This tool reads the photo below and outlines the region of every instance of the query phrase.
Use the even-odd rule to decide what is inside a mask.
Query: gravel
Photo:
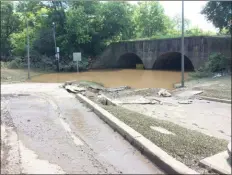
[[[217,153],[225,150],[228,144],[228,141],[208,136],[196,131],[187,129],[173,123],[167,121],[155,119],[129,110],[118,106],[106,106],[102,105],[102,107],[108,111],[134,129],[143,135],[165,151],[172,156],[183,163],[199,172],[203,173],[207,173],[206,169],[202,168],[198,165],[199,161],[209,156],[213,155]],[[155,130],[150,129],[150,126],[161,127],[175,134],[176,135],[169,135],[161,133]]]
[[[198,90],[202,90],[203,92],[201,95],[209,97],[218,98],[227,99],[231,100],[231,75],[228,75],[226,76],[214,78],[203,78],[195,80],[191,80],[186,82],[186,86],[190,89]]]

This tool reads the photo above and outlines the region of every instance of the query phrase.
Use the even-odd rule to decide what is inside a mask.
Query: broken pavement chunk
[[[171,94],[165,89],[161,89],[158,93],[159,96],[167,97],[171,97]]]
[[[186,100],[182,101],[178,101],[179,104],[191,104],[192,102],[192,100]]]
[[[79,93],[85,91],[86,89],[82,87],[79,87],[70,85],[66,85],[65,88],[68,92],[77,93]]]

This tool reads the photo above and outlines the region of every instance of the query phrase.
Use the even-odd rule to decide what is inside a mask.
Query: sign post
[[[73,61],[76,61],[77,63],[77,72],[79,72],[79,69],[78,62],[81,61],[81,52],[74,52],[73,55]]]
[[[60,70],[59,57],[59,47],[57,47],[57,51],[56,56],[57,61],[58,73]]]
[[[77,63],[77,72],[79,72],[78,60]]]
[[[181,45],[181,87],[184,87],[184,0],[182,0],[182,30]]]

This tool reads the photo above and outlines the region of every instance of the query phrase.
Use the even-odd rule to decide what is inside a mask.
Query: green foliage
[[[181,33],[182,27],[182,21],[181,14],[176,14],[172,19],[174,27],[174,29]],[[191,22],[189,19],[185,18],[184,21],[184,27],[185,31],[189,29]]]
[[[223,55],[220,53],[214,53],[210,55],[208,65],[208,69],[212,72],[216,72],[228,70],[231,70],[231,58],[228,58]]]
[[[189,76],[193,78],[200,78],[209,77],[213,75],[212,72],[210,72],[208,68],[206,67],[208,66],[204,66],[200,67],[196,72],[193,72],[189,73]]]
[[[227,31],[230,31],[230,34],[232,34],[232,1],[209,1],[204,8],[201,13],[205,15],[207,19],[213,23],[215,27],[219,28],[221,32],[224,28],[229,30]]]
[[[23,29],[21,32],[13,33],[10,35],[10,39],[12,48],[12,53],[15,55],[20,56],[24,56],[26,54],[27,44],[26,45],[27,41],[26,39],[27,37],[27,33],[26,29]],[[29,42],[30,40],[30,45],[31,47],[32,43],[35,39],[34,35],[33,37],[34,31],[34,30],[30,28],[29,29],[28,31],[30,39]]]
[[[87,59],[88,58],[82,58],[82,61],[79,62],[79,69],[80,71],[87,70],[89,65],[89,63]]]
[[[8,62],[1,61],[1,68],[7,68],[8,66]]]
[[[190,74],[191,77],[195,78],[199,78],[208,77],[212,75],[214,74],[212,73],[227,71],[231,71],[231,58],[228,58],[223,55],[224,54],[218,53],[213,53],[209,56],[209,60],[201,67],[195,72]]]
[[[77,70],[77,63],[72,61],[68,61],[70,62],[61,62],[60,66],[60,70],[62,71],[69,72],[76,72]],[[88,65],[89,65],[88,61],[86,57],[82,57],[82,62],[81,60],[78,64],[79,71],[83,71],[88,69]]]
[[[67,47],[64,49],[68,49],[70,53],[74,52],[76,48],[76,50],[80,50],[80,44],[84,44],[90,42],[91,38],[91,37],[88,33],[88,22],[85,22],[88,20],[88,16],[84,13],[84,8],[82,7],[77,7],[79,8],[69,10],[66,14],[66,23],[65,30],[67,31],[66,38],[66,43],[62,43]],[[72,43],[71,47],[67,44],[69,43]]]
[[[104,3],[101,6],[100,15],[103,16],[103,29],[100,33],[103,38],[106,39],[111,39],[115,37],[116,36],[121,36],[120,39],[127,39],[133,36],[133,29],[134,25],[133,25],[131,17],[133,12],[131,8],[131,5],[127,2],[109,2],[111,1]]]
[[[185,36],[200,36],[204,35],[205,36],[209,36],[216,35],[216,33],[209,31],[204,31],[198,27],[193,27],[191,28],[187,30],[186,30],[185,34],[187,35]]]
[[[49,57],[45,55],[42,55],[41,57],[41,55],[37,58],[41,61],[37,62],[39,61],[34,61],[32,65],[33,68],[37,68],[41,70],[52,71],[52,70],[56,70],[56,66],[54,57]]]
[[[23,62],[21,58],[17,57],[16,58],[9,62],[7,66],[8,68],[12,69],[16,69],[23,68]]]
[[[77,66],[76,63],[72,62],[70,62],[66,64],[61,64],[60,69],[61,71],[68,72],[75,72],[77,70]]]
[[[20,23],[19,18],[14,12],[13,2],[1,1],[1,58],[2,60],[5,56],[6,57],[10,56],[11,45],[10,44],[10,35],[13,33],[18,31]]]
[[[134,18],[134,20],[136,24],[136,30],[138,37],[151,37],[158,34],[159,33],[165,33],[169,27],[164,25],[169,23],[167,22],[168,18],[165,16],[163,7],[158,3],[160,2],[152,1],[146,1],[144,2],[140,2],[138,6],[135,11]]]
[[[76,66],[72,59],[73,52],[81,52],[84,57],[80,64],[80,70],[88,69],[91,60],[85,59],[90,56],[95,59],[110,43],[125,40],[136,40],[144,38],[153,39],[179,37],[181,34],[180,30],[181,24],[181,20],[180,15],[176,15],[172,20],[164,14],[164,10],[160,3],[155,1],[147,2],[141,2],[135,5],[129,3],[125,1],[118,2],[112,1],[101,2],[96,0],[90,1],[81,0],[79,1],[17,1],[15,7],[12,2],[2,2],[1,7],[2,14],[1,18],[2,26],[1,41],[2,57],[10,58],[10,55],[15,56],[20,56],[25,63],[27,56],[27,49],[26,51],[27,38],[26,21],[28,21],[28,29],[30,45],[30,50],[31,66],[35,68],[50,69],[56,69],[55,59],[54,34],[55,30],[56,43],[60,50],[61,71],[76,71]],[[190,28],[190,21],[185,19],[185,29],[186,36],[212,35],[212,33],[203,31],[196,27]],[[224,27],[221,33],[225,33],[228,29]]]

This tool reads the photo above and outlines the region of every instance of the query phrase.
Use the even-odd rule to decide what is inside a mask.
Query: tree
[[[188,36],[200,36],[205,35],[203,36],[208,35],[216,35],[216,33],[209,31],[204,31],[198,27],[196,26],[197,27],[193,27],[187,30],[186,30],[185,34]]]
[[[31,61],[35,63],[46,65],[52,63],[54,59],[53,21],[56,25],[56,42],[58,47],[60,47],[60,60],[67,71],[72,64],[72,52],[82,51],[83,58],[94,57],[104,50],[106,46],[113,42],[148,37],[156,38],[171,37],[175,37],[180,35],[181,21],[180,16],[176,15],[174,21],[164,14],[164,9],[159,3],[154,1],[150,2],[141,2],[137,4],[131,4],[127,2],[116,2],[112,1],[104,2],[95,0],[91,1],[79,0],[81,1],[21,1],[17,2],[16,10],[12,10],[14,6],[9,2],[3,2],[6,4],[11,4],[7,13],[8,6],[6,5],[1,7],[2,11],[7,12],[2,20],[4,25],[2,25],[3,30],[1,41],[6,41],[4,44],[8,42],[8,46],[5,50],[7,53],[11,51],[15,56],[19,56],[25,59],[26,53],[26,38],[27,34],[26,27],[26,18],[29,22],[30,50]],[[185,19],[185,29],[187,35],[199,35],[204,32],[197,28],[193,28],[189,29],[189,20]],[[89,63],[84,58],[86,66]],[[7,19],[12,19],[9,24]],[[48,17],[43,17],[45,13]]]
[[[102,39],[111,39],[115,37],[116,35],[116,38],[119,37],[119,39],[128,39],[133,36],[133,28],[134,26],[131,19],[132,14],[131,5],[127,2],[114,2],[110,1],[108,2],[102,3],[100,14],[103,18],[103,29],[100,34]]]
[[[83,7],[76,7],[78,8],[69,10],[66,14],[67,16],[65,28],[67,32],[66,38],[66,42],[68,43],[64,44],[69,47],[70,54],[71,53],[75,51],[75,49],[80,52],[80,44],[83,44],[91,41],[91,37],[88,33],[88,17],[84,11]],[[71,45],[68,44],[70,43]],[[66,49],[68,49],[67,47]]]
[[[167,31],[167,27],[165,25],[165,21],[167,18],[164,13],[164,9],[163,8],[159,3],[160,2],[152,1],[149,2],[145,1],[147,2],[142,2],[138,3],[138,6],[135,11],[134,18],[136,24],[136,28],[137,36],[140,37],[151,37],[160,33],[164,33]]]
[[[10,37],[11,34],[18,31],[19,29],[20,24],[19,17],[14,12],[14,7],[12,2],[10,2],[2,1],[1,4],[1,59],[6,59],[6,57],[10,56],[11,52]]]
[[[88,27],[84,30],[87,32],[91,39],[89,42],[83,43],[81,45],[82,49],[87,53],[94,56],[99,54],[109,44],[116,41],[129,39],[134,36],[134,24],[131,17],[132,17],[133,13],[132,5],[126,2],[109,2],[87,1],[77,1],[72,3],[76,4],[72,8],[82,7],[84,13],[87,18],[85,20],[86,24],[84,24],[82,28]]]
[[[232,33],[232,1],[209,1],[206,5],[201,12],[203,14],[206,16],[207,20],[212,22],[217,29],[218,27],[221,32],[224,28],[229,30],[231,35]]]
[[[176,14],[172,19],[174,26],[174,27],[177,31],[181,32],[182,28],[182,21],[181,14]],[[185,18],[184,19],[184,27],[185,31],[189,29],[190,25],[190,23],[191,23],[189,19]]]

